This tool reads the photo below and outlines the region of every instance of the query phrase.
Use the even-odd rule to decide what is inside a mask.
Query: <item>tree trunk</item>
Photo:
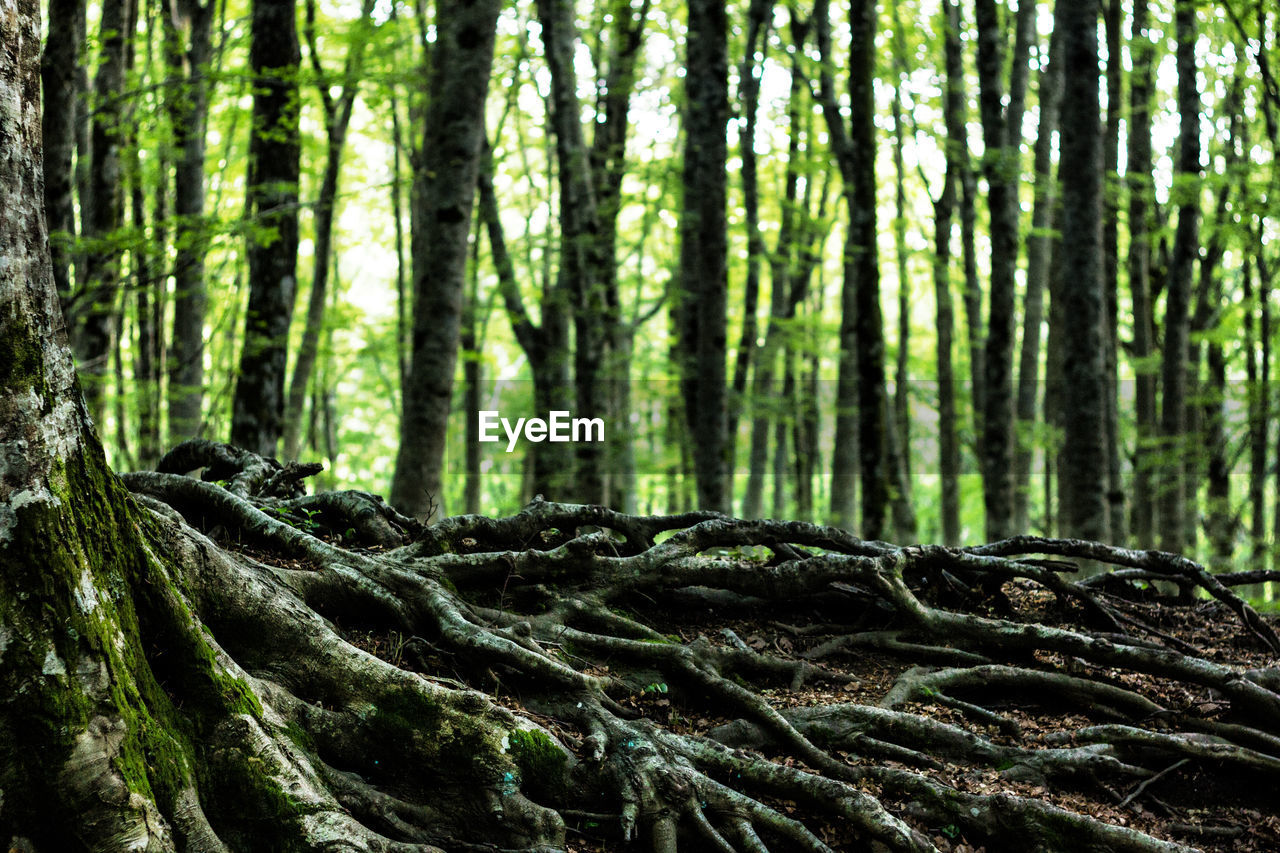
[[[1150,237],[1154,201],[1151,144],[1151,105],[1154,82],[1153,54],[1155,48],[1148,31],[1149,13],[1147,0],[1135,0],[1132,23],[1130,91],[1126,177],[1129,195],[1128,215],[1129,247],[1128,269],[1133,321],[1133,358],[1135,362],[1135,401],[1136,437],[1133,461],[1132,530],[1134,543],[1149,545],[1155,541],[1156,504],[1153,477],[1152,447],[1157,438],[1156,377],[1148,362],[1155,351],[1151,271],[1152,255]]]
[[[286,370],[289,332],[297,287],[298,216],[300,159],[298,71],[300,62],[294,0],[257,0],[253,3],[250,54],[255,89],[246,208],[255,228],[248,240],[249,292],[239,373],[233,403],[231,439],[234,444],[267,457],[274,457],[284,428]]]
[[[739,87],[738,98],[742,103],[743,122],[738,136],[738,148],[741,161],[743,208],[747,238],[746,278],[744,284],[743,323],[735,357],[728,411],[727,432],[729,471],[728,493],[731,499],[737,467],[737,438],[741,412],[747,409],[746,391],[748,374],[758,347],[758,308],[761,264],[765,249],[759,221],[759,197],[757,159],[755,149],[760,80],[768,46],[769,19],[773,10],[773,0],[752,0],[748,8],[745,47],[738,71]],[[759,517],[762,511],[762,481],[763,459],[758,469],[754,463],[755,443],[753,418],[751,456],[748,462],[747,492],[744,497],[742,516],[748,518]],[[761,45],[760,62],[756,61],[757,44]]]
[[[183,0],[162,13],[167,74],[180,82],[164,97],[173,128],[176,159],[174,175],[175,252],[174,269],[173,323],[169,349],[167,402],[170,444],[201,434],[204,384],[204,322],[207,302],[204,260],[208,244],[204,214],[205,135],[209,96],[208,67],[211,57],[212,4]]]
[[[1194,4],[1188,0],[1178,0],[1175,6],[1178,82],[1178,107],[1181,119],[1176,170],[1178,221],[1169,273],[1162,366],[1163,393],[1161,421],[1165,452],[1172,455],[1165,465],[1159,499],[1160,527],[1160,547],[1167,551],[1180,551],[1186,542],[1184,519],[1186,511],[1184,474],[1182,460],[1187,452],[1187,371],[1189,360],[1190,299],[1194,266],[1199,247],[1200,123],[1200,96],[1197,88],[1195,46],[1197,24]]]
[[[961,36],[963,24],[958,0],[943,0],[946,23],[944,46],[947,87],[944,115],[948,163],[955,163],[960,191],[962,261],[964,276],[963,301],[965,312],[969,361],[970,399],[974,436],[982,436],[982,413],[984,409],[984,325],[982,305],[982,290],[977,271],[976,232],[976,182],[968,144],[968,118],[965,67]]]
[[[786,435],[786,420],[775,404],[774,378],[780,351],[785,348],[783,326],[790,315],[794,249],[795,220],[797,213],[799,176],[801,168],[801,141],[803,129],[801,111],[802,81],[799,69],[793,66],[788,106],[789,126],[789,146],[778,232],[770,262],[770,310],[763,343],[754,359],[751,396],[751,421],[748,476],[742,514],[746,518],[762,517],[764,504],[765,472],[768,467],[770,422],[775,422],[775,439]],[[785,441],[775,441],[774,454],[784,468],[786,463]],[[777,481],[779,466],[774,464],[774,494],[785,494],[784,484]],[[801,49],[803,41],[802,29],[793,25],[797,51]],[[780,503],[775,496],[774,505]]]
[[[331,82],[321,67],[314,35],[314,0],[307,2],[307,37],[318,89],[324,109],[326,134],[326,155],[325,168],[314,210],[314,265],[306,320],[289,387],[284,420],[284,457],[292,461],[298,457],[302,417],[307,388],[315,367],[323,324],[330,266],[335,261],[332,245],[341,162],[348,128],[363,69],[364,52],[371,23],[373,0],[364,0],[360,18],[355,24],[344,65],[340,92],[335,103],[330,93]]]
[[[617,220],[621,204],[621,189],[627,163],[626,144],[630,123],[630,99],[637,86],[637,70],[652,0],[643,0],[636,9],[626,0],[613,0],[609,55],[604,90],[598,94],[596,113],[604,119],[596,122],[591,148],[592,174],[596,193],[600,267],[597,272],[605,297],[604,327],[606,362],[603,366],[605,417],[610,426],[605,435],[604,472],[608,505],[633,509],[637,505],[634,436],[632,417],[631,359],[640,322],[624,318],[618,282],[617,241]],[[595,448],[580,447],[579,464],[591,464]]]
[[[436,21],[437,37],[433,55],[421,168],[415,177],[413,250],[414,306],[413,352],[409,383],[405,390],[400,442],[391,493],[393,505],[412,516],[427,518],[440,508],[444,458],[457,358],[471,216],[484,137],[484,108],[490,73],[499,3],[494,0],[481,0],[465,8],[441,7]]]
[[[94,80],[94,107],[92,111],[91,130],[93,156],[90,180],[90,205],[84,235],[91,243],[87,249],[83,291],[84,304],[78,314],[76,352],[91,416],[101,425],[105,414],[107,363],[112,351],[119,324],[120,269],[117,248],[111,243],[123,222],[123,204],[121,148],[123,130],[121,97],[124,88],[126,35],[129,0],[107,0],[101,9],[99,65]]]
[[[1061,266],[1071,274],[1063,275],[1060,293],[1066,324],[1063,340],[1063,406],[1070,416],[1065,419],[1061,467],[1061,529],[1064,536],[1104,541],[1108,537],[1106,441],[1106,367],[1103,335],[1105,330],[1102,233],[1103,149],[1099,96],[1099,66],[1096,7],[1060,0],[1055,13],[1055,27],[1062,31],[1064,75],[1060,169],[1072,178],[1063,183]]]
[[[1123,13],[1120,0],[1107,0],[1103,8],[1107,49],[1106,72],[1107,100],[1106,121],[1103,139],[1103,195],[1102,244],[1103,258],[1105,367],[1107,384],[1105,421],[1107,444],[1107,493],[1109,536],[1112,542],[1123,543],[1126,539],[1125,494],[1121,462],[1119,415],[1118,331],[1119,315],[1118,257],[1119,167],[1119,142],[1122,107],[1123,64],[1120,47]]]
[[[72,248],[76,235],[73,191],[74,183],[73,160],[76,144],[75,134],[77,106],[76,74],[80,59],[80,33],[85,12],[85,0],[51,0],[48,7],[49,27],[41,68],[44,109],[42,115],[42,141],[44,153],[44,201],[48,222],[54,281],[65,313],[73,292],[71,272]]]
[[[980,439],[987,538],[997,540],[1020,531],[1014,531],[1014,416],[1012,366],[1015,320],[1016,267],[1018,255],[1020,147],[1030,44],[1034,33],[1034,3],[1019,3],[1007,109],[1002,106],[1005,36],[994,0],[976,0],[975,15],[978,32],[978,68],[981,114],[985,143],[984,172],[987,179],[991,245],[991,273],[989,315],[984,361],[982,434]]]
[[[730,495],[726,494],[727,471],[726,346],[727,329],[726,126],[729,115],[727,73],[727,10],[717,0],[689,0],[684,123],[686,138],[683,169],[684,199],[680,224],[679,323],[682,359],[681,373],[693,451],[699,509],[728,511]]]
[[[575,334],[574,381],[577,415],[594,418],[606,414],[607,397],[602,375],[606,366],[606,316],[607,294],[601,271],[612,262],[612,245],[603,245],[590,151],[584,139],[578,95],[578,80],[573,60],[578,41],[572,0],[542,0],[538,5],[547,62],[551,73],[551,123],[554,129],[559,182],[560,263],[558,288],[571,295]],[[575,497],[588,503],[605,502],[605,455],[600,444],[585,442],[574,446],[576,461]]]
[[[1019,442],[1015,464],[1015,530],[1029,532],[1031,523],[1029,510],[1031,490],[1030,477],[1037,442],[1033,439],[1040,385],[1041,338],[1051,250],[1053,221],[1057,198],[1053,167],[1053,137],[1058,128],[1063,78],[1060,35],[1056,27],[1051,39],[1049,63],[1039,77],[1039,124],[1034,153],[1035,187],[1031,230],[1027,237],[1027,284],[1024,300],[1023,336],[1021,341],[1016,409]]]

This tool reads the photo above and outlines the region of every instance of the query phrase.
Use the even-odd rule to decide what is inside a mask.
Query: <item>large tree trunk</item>
[[[499,2],[480,0],[467,8],[442,7],[436,21],[437,39],[433,55],[421,170],[415,178],[413,251],[414,303],[413,351],[409,382],[405,390],[400,442],[391,493],[393,503],[403,511],[425,518],[441,507],[444,454],[457,358],[471,214],[484,138],[484,108],[490,72]]]
[[[1102,234],[1103,150],[1099,111],[1099,62],[1096,8],[1066,0],[1059,0],[1054,21],[1063,41],[1064,87],[1062,99],[1061,172],[1072,177],[1063,183],[1061,266],[1071,272],[1063,277],[1059,293],[1066,324],[1063,340],[1063,404],[1067,413],[1061,463],[1062,490],[1061,529],[1065,536],[1099,540],[1108,539],[1106,440],[1106,395]]]
[[[726,343],[727,334],[726,127],[729,115],[727,42],[728,28],[726,7],[715,0],[689,0],[684,122],[686,137],[684,160],[684,199],[680,225],[679,330],[682,357],[681,374],[693,448],[700,509],[728,511]]]
[[[289,333],[296,294],[300,157],[298,72],[300,60],[294,0],[253,0],[250,56],[255,88],[246,209],[254,222],[248,241],[249,292],[239,373],[233,403],[231,440],[235,444],[265,456],[274,456],[284,428],[286,371]]]

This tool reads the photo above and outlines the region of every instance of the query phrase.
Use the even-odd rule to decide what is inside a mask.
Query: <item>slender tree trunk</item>
[[[1159,499],[1161,549],[1180,553],[1187,544],[1184,523],[1186,513],[1184,460],[1187,450],[1187,372],[1189,361],[1189,332],[1192,277],[1199,243],[1200,129],[1200,98],[1196,78],[1195,42],[1198,30],[1194,3],[1189,0],[1178,0],[1175,6],[1178,82],[1178,106],[1181,119],[1175,180],[1178,191],[1178,221],[1169,273],[1162,366],[1163,393],[1161,423],[1166,452],[1174,455],[1163,467],[1164,474]]]
[[[274,457],[284,428],[285,382],[289,332],[296,293],[300,156],[298,79],[300,51],[297,37],[294,0],[254,0],[252,16],[251,57],[255,90],[246,206],[256,231],[248,239],[249,292],[239,373],[233,403],[231,443],[265,456]]]
[[[981,114],[985,140],[984,171],[987,180],[991,244],[991,273],[989,319],[984,360],[984,386],[981,449],[987,539],[998,540],[1014,533],[1014,413],[1012,367],[1015,319],[1016,268],[1018,253],[1018,188],[1022,118],[1028,72],[1028,55],[1034,29],[1034,3],[1019,3],[1007,108],[1002,107],[1005,32],[1000,22],[995,0],[977,0],[974,10],[978,32],[978,68]]]
[[[364,54],[373,6],[372,0],[364,0],[360,18],[351,37],[344,66],[340,93],[335,103],[329,92],[331,83],[321,68],[314,33],[314,0],[307,2],[307,38],[325,117],[326,135],[326,157],[325,168],[314,210],[314,259],[312,281],[303,335],[295,360],[285,411],[284,457],[291,460],[298,457],[301,432],[302,412],[306,397],[306,390],[314,371],[323,324],[330,266],[336,262],[332,246],[336,203],[347,132],[362,72]]]
[[[1255,291],[1252,260],[1247,254],[1242,261],[1241,275],[1242,293],[1246,308],[1244,318],[1244,348],[1248,402],[1248,436],[1250,456],[1248,489],[1249,525],[1249,561],[1251,569],[1265,569],[1267,564],[1266,543],[1266,488],[1269,415],[1267,405],[1270,396],[1267,386],[1268,363],[1265,355],[1259,356],[1258,310],[1266,307],[1266,295],[1258,296]],[[1265,329],[1264,334],[1269,333],[1269,322],[1261,324]]]
[[[1027,237],[1027,284],[1024,300],[1023,336],[1021,341],[1016,409],[1019,443],[1015,460],[1015,530],[1026,533],[1030,531],[1030,477],[1036,443],[1033,438],[1040,384],[1041,337],[1051,249],[1053,218],[1057,196],[1053,170],[1053,136],[1057,130],[1063,80],[1060,35],[1056,27],[1051,40],[1049,63],[1039,78],[1039,124],[1034,153],[1035,187],[1031,230]]]
[[[121,146],[123,130],[122,103],[125,69],[126,23],[129,18],[129,0],[107,0],[102,5],[99,63],[94,82],[94,105],[91,122],[93,164],[90,179],[90,205],[85,236],[91,243],[87,250],[84,283],[84,304],[79,319],[76,353],[83,381],[86,402],[95,421],[102,424],[105,413],[106,372],[118,330],[120,307],[120,274],[118,252],[109,242],[123,223],[123,204]]]
[[[823,0],[816,11],[819,53],[823,57],[822,104],[833,151],[842,175],[849,221],[844,252],[844,280],[841,293],[840,347],[835,445],[832,474],[832,524],[851,528],[853,499],[853,447],[857,446],[857,473],[861,487],[860,536],[875,539],[883,536],[889,499],[889,464],[886,440],[888,415],[885,385],[883,325],[879,301],[879,279],[876,224],[874,105],[873,95],[876,9],[874,0],[853,0],[850,13],[851,37],[849,85],[852,109],[848,130],[835,100],[831,75],[826,66],[831,50],[827,3]]]
[[[433,509],[441,510],[443,466],[457,357],[471,215],[484,139],[484,109],[492,62],[497,15],[501,4],[496,0],[479,0],[467,7],[441,6],[436,15],[437,38],[434,50],[420,174],[415,179],[413,251],[414,305],[413,352],[409,381],[405,391],[400,443],[390,499],[402,512],[430,518]]]
[[[729,114],[727,80],[727,18],[725,5],[715,0],[689,0],[685,115],[684,198],[680,229],[680,300],[682,355],[681,372],[690,427],[700,509],[727,511],[730,496],[725,493],[727,437],[726,384],[727,249],[726,226],[726,125]]]
[[[1120,125],[1122,113],[1122,86],[1123,70],[1120,52],[1123,11],[1120,0],[1108,0],[1103,8],[1107,53],[1106,68],[1107,104],[1103,148],[1103,215],[1102,219],[1105,353],[1107,385],[1106,398],[1106,418],[1109,532],[1112,542],[1124,542],[1126,538],[1125,492],[1122,473],[1119,423],[1118,324],[1119,320],[1118,305],[1118,224],[1120,175],[1118,170]]]
[[[1104,541],[1108,536],[1106,445],[1106,395],[1104,262],[1102,237],[1103,147],[1099,97],[1099,65],[1096,7],[1063,0],[1057,6],[1054,25],[1062,31],[1064,82],[1062,100],[1061,171],[1072,178],[1063,184],[1061,265],[1072,272],[1063,278],[1060,293],[1067,325],[1063,339],[1063,404],[1070,417],[1066,418],[1061,462],[1062,480],[1061,529],[1065,536]]]
[[[960,190],[961,238],[964,279],[963,302],[965,312],[969,362],[970,398],[974,436],[982,436],[982,413],[984,409],[984,329],[982,289],[977,270],[976,229],[976,180],[968,146],[968,95],[965,89],[965,67],[961,36],[963,24],[958,0],[943,0],[946,23],[944,46],[948,93],[944,115],[949,163],[954,158]]]
[[[909,408],[909,365],[911,318],[911,287],[907,241],[905,168],[903,151],[905,135],[903,127],[904,115],[901,96],[902,80],[906,73],[904,59],[899,61],[899,84],[895,86],[893,103],[894,123],[895,203],[894,236],[898,286],[898,310],[897,347],[892,408],[893,416],[888,433],[893,483],[890,495],[894,534],[897,541],[916,541],[916,520],[912,504],[911,449],[911,418]],[[902,57],[901,38],[901,22],[895,19],[895,57]]]
[[[755,142],[761,71],[768,45],[768,20],[772,13],[773,0],[752,0],[748,10],[748,22],[744,54],[739,66],[739,99],[742,103],[743,122],[738,137],[738,147],[742,165],[743,208],[747,235],[746,279],[744,285],[744,319],[735,357],[727,427],[729,470],[728,495],[733,495],[733,481],[737,466],[737,435],[741,412],[745,409],[747,380],[757,346],[760,269],[765,250],[759,222],[759,194]],[[749,460],[747,493],[743,503],[743,518],[759,517],[762,507],[762,496],[759,489],[752,495],[752,468]],[[761,45],[760,63],[756,62],[757,43]]]
[[[960,136],[964,109],[963,68],[959,37],[959,6],[947,0],[942,10],[946,75],[944,110],[944,121],[947,128],[946,167],[942,191],[934,202],[935,224],[935,248],[933,270],[936,311],[936,349],[939,419],[938,428],[940,499],[940,522],[944,544],[958,545],[961,537],[959,491],[960,453],[953,359],[954,343],[954,313],[951,282],[951,234],[957,195],[956,188],[967,159],[967,146],[962,145]],[[981,316],[971,312],[970,317]]]
[[[208,66],[211,56],[212,3],[201,4],[192,0],[184,0],[162,11],[166,68],[171,82],[164,95],[173,128],[176,157],[174,173],[174,285],[172,333],[169,341],[167,402],[171,445],[201,433],[204,382],[206,290],[204,259],[208,242],[204,217],[205,191],[204,173],[206,140],[205,135],[209,93]]]
[[[600,268],[596,271],[605,297],[604,325],[606,360],[603,368],[606,414],[610,427],[605,436],[605,464],[606,502],[615,507],[636,507],[635,437],[632,426],[631,357],[639,324],[624,319],[618,283],[617,228],[622,183],[627,163],[626,144],[630,122],[630,99],[636,88],[637,72],[651,1],[644,0],[634,10],[628,0],[613,0],[609,58],[604,90],[598,98],[597,115],[603,115],[603,122],[596,121],[591,148],[592,174],[596,193]]]
[[[77,105],[76,73],[80,60],[82,22],[85,15],[85,0],[51,0],[48,7],[49,25],[41,66],[43,103],[42,122],[42,141],[44,153],[44,200],[48,226],[54,280],[65,315],[73,291],[71,274],[72,248],[76,235],[73,191],[74,183],[73,160],[76,144],[75,136]]]
[[[770,420],[776,421],[775,437],[785,435],[785,420],[775,406],[774,377],[780,348],[784,348],[783,329],[791,303],[790,298],[794,235],[801,156],[802,117],[801,113],[802,81],[799,69],[793,67],[789,105],[789,147],[778,233],[770,262],[770,311],[764,342],[754,360],[751,401],[752,416],[747,486],[743,506],[743,518],[755,518],[763,515],[765,472],[768,467]],[[785,444],[775,441],[774,454],[785,459]],[[775,464],[775,495],[785,488],[777,481]],[[793,24],[797,43],[803,38]]]
[[[1133,318],[1133,355],[1135,363],[1135,401],[1136,437],[1133,464],[1132,504],[1132,531],[1135,544],[1141,548],[1155,545],[1155,497],[1153,479],[1152,445],[1157,435],[1156,378],[1149,365],[1154,346],[1150,229],[1154,203],[1152,179],[1151,114],[1154,45],[1148,32],[1149,16],[1147,0],[1135,0],[1132,23],[1130,91],[1130,106],[1128,124],[1126,179],[1129,193],[1128,220],[1129,239],[1128,272]]]

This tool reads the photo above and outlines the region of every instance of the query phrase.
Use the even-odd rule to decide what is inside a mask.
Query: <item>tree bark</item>
[[[538,6],[547,63],[551,73],[551,123],[554,129],[559,182],[560,259],[557,288],[571,295],[575,334],[574,351],[574,387],[578,415],[596,418],[606,413],[607,394],[602,380],[606,361],[606,324],[607,294],[601,271],[612,262],[612,245],[603,245],[596,192],[590,154],[583,132],[577,80],[573,59],[578,39],[572,0],[542,0]],[[599,444],[586,442],[575,445],[576,467],[575,488],[578,498],[589,503],[605,502],[605,456]]]
[[[1148,32],[1149,12],[1147,0],[1135,0],[1132,21],[1130,95],[1127,147],[1128,222],[1129,242],[1128,271],[1133,317],[1133,358],[1135,362],[1135,401],[1136,437],[1133,461],[1132,535],[1137,543],[1155,542],[1156,504],[1153,477],[1152,447],[1158,436],[1156,397],[1156,378],[1149,362],[1155,351],[1151,275],[1152,251],[1150,234],[1154,203],[1151,143],[1151,104],[1154,82],[1153,54],[1155,47]]]
[[[742,124],[738,136],[744,215],[747,238],[747,252],[743,304],[743,323],[735,356],[727,423],[727,457],[729,461],[729,494],[732,499],[734,481],[737,470],[737,439],[741,412],[748,410],[746,390],[748,376],[758,349],[758,309],[761,269],[765,248],[759,220],[759,187],[757,158],[755,149],[761,75],[768,47],[769,20],[773,11],[773,0],[752,0],[748,8],[745,47],[738,69],[738,98],[742,103]],[[754,456],[749,456],[747,489],[743,499],[742,516],[748,518],[759,517],[763,508],[762,489],[763,460],[756,468]],[[753,418],[751,454],[755,452]],[[756,57],[758,43],[761,54],[758,64]]]
[[[1027,237],[1027,284],[1024,299],[1023,335],[1021,339],[1016,408],[1019,443],[1015,460],[1015,529],[1027,532],[1030,528],[1031,472],[1036,445],[1034,434],[1038,400],[1041,386],[1040,371],[1042,326],[1045,320],[1044,303],[1048,283],[1054,213],[1058,201],[1053,166],[1053,137],[1058,128],[1063,77],[1060,32],[1055,28],[1051,41],[1049,63],[1039,77],[1039,124],[1034,153],[1035,187],[1031,230]]]
[[[73,191],[74,185],[73,159],[76,145],[75,136],[77,105],[76,73],[80,62],[80,34],[85,13],[84,0],[51,0],[48,9],[50,23],[41,68],[44,109],[42,115],[42,141],[44,153],[44,202],[47,215],[54,280],[65,313],[68,309],[73,290],[71,273],[72,249],[76,234]]]
[[[422,157],[413,204],[415,208],[413,243],[414,310],[413,351],[409,385],[405,390],[400,442],[391,493],[393,505],[412,516],[429,517],[441,498],[445,446],[457,358],[471,214],[484,138],[484,108],[490,73],[499,3],[494,0],[481,0],[467,7],[439,9]]]
[[[90,179],[90,201],[84,236],[88,240],[83,288],[84,305],[78,316],[76,354],[83,377],[86,399],[95,422],[102,423],[105,415],[107,367],[119,325],[120,270],[116,247],[111,243],[123,222],[123,205],[121,145],[123,131],[122,114],[126,43],[129,0],[107,0],[102,7],[99,37],[101,45],[98,68],[94,80],[94,106],[90,123],[93,155]]]
[[[1061,171],[1072,178],[1063,184],[1061,266],[1071,274],[1063,276],[1060,295],[1067,324],[1063,341],[1063,404],[1070,417],[1065,419],[1061,469],[1062,484],[1061,527],[1064,535],[1102,541],[1108,537],[1106,441],[1106,384],[1104,340],[1103,246],[1102,241],[1103,144],[1100,121],[1097,10],[1091,6],[1060,0],[1055,13],[1055,27],[1060,29],[1063,46],[1064,84],[1062,100]]]
[[[164,55],[170,84],[165,94],[165,103],[170,116],[177,155],[174,173],[174,275],[173,322],[169,348],[167,402],[170,444],[201,434],[204,378],[204,322],[207,304],[204,260],[208,244],[207,227],[204,221],[206,128],[209,96],[208,67],[211,57],[212,4],[183,0],[160,13],[164,36]]]
[[[679,303],[682,382],[693,450],[699,509],[727,511],[730,497],[727,493],[727,386],[726,382],[727,292],[726,176],[728,103],[727,12],[724,5],[714,0],[689,0],[684,123],[686,138],[683,169],[684,197],[680,225]]]
[[[300,48],[296,34],[295,0],[257,0],[253,3],[250,54],[255,89],[246,208],[255,229],[248,238],[249,292],[239,373],[233,403],[231,442],[265,456],[274,457],[285,425],[285,381],[289,333],[297,288],[298,216],[300,162],[299,111],[299,83]]]
[[[1119,409],[1120,397],[1118,324],[1119,320],[1118,249],[1119,190],[1121,183],[1119,172],[1119,144],[1123,90],[1123,62],[1120,52],[1123,12],[1120,0],[1108,0],[1103,8],[1107,52],[1106,69],[1107,105],[1103,144],[1103,214],[1102,233],[1104,304],[1104,331],[1106,380],[1107,494],[1110,542],[1123,543],[1126,539],[1127,521],[1121,459]]]
[[[825,68],[832,54],[828,6],[824,0],[816,10],[819,53],[823,57],[822,106],[835,158],[841,171],[849,220],[843,260],[844,278],[841,293],[840,347],[835,443],[832,474],[832,524],[852,528],[853,480],[857,475],[861,486],[860,536],[875,539],[884,534],[889,498],[889,463],[886,440],[888,414],[885,384],[883,324],[879,301],[879,280],[875,205],[874,68],[875,0],[854,0],[851,6],[850,96],[853,110],[847,130],[836,100],[832,76]]]
[[[1192,278],[1199,247],[1200,146],[1200,97],[1197,85],[1195,47],[1197,24],[1194,4],[1188,0],[1179,0],[1175,5],[1178,82],[1178,107],[1181,120],[1175,169],[1178,221],[1169,273],[1161,376],[1163,389],[1161,423],[1165,452],[1173,455],[1164,467],[1159,497],[1160,529],[1160,548],[1169,551],[1180,551],[1185,543],[1185,480],[1182,459],[1187,450],[1187,368],[1189,360],[1189,333]]]
[[[1012,369],[1015,317],[1016,268],[1018,255],[1020,147],[1030,45],[1034,31],[1034,3],[1019,3],[1011,65],[1008,107],[1002,107],[1004,66],[1004,30],[1000,22],[995,0],[977,0],[974,13],[978,31],[978,68],[981,114],[985,142],[984,173],[987,179],[991,243],[991,274],[989,316],[984,362],[981,452],[987,537],[995,541],[1014,532],[1014,407]]]

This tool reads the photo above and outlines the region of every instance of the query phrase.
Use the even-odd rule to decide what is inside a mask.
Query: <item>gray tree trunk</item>
[[[364,52],[372,22],[368,19],[373,9],[373,0],[364,0],[360,18],[354,26],[342,72],[340,92],[335,102],[330,93],[331,81],[321,67],[314,36],[314,1],[307,4],[307,36],[318,90],[324,110],[326,134],[326,155],[325,168],[314,210],[314,258],[312,282],[305,325],[288,390],[285,415],[284,456],[290,460],[296,459],[299,452],[302,417],[307,388],[315,367],[324,317],[330,267],[334,262],[332,246],[335,209],[347,132],[363,68]]]
[[[1106,69],[1107,103],[1103,147],[1103,231],[1104,335],[1107,388],[1106,395],[1106,418],[1109,532],[1112,542],[1125,542],[1127,524],[1121,457],[1119,416],[1119,344],[1118,225],[1120,176],[1118,171],[1120,122],[1123,111],[1123,67],[1120,48],[1123,13],[1120,0],[1107,0],[1103,10],[1107,51]]]
[[[444,454],[456,367],[471,215],[484,139],[484,109],[492,61],[499,1],[480,0],[468,6],[441,6],[437,11],[437,38],[433,56],[421,169],[415,179],[413,251],[414,304],[413,351],[409,382],[404,392],[404,410],[390,501],[404,513],[429,518],[441,498]]]
[[[123,222],[123,204],[121,146],[123,130],[121,104],[125,72],[126,25],[129,0],[107,0],[101,7],[99,64],[94,79],[94,106],[91,119],[92,159],[89,212],[83,234],[91,243],[87,251],[82,293],[83,305],[75,312],[79,321],[75,328],[76,353],[82,377],[86,400],[93,419],[101,425],[104,413],[108,360],[112,352],[118,325],[120,278],[118,251],[110,242]]]
[[[683,175],[684,197],[680,227],[679,301],[682,381],[692,443],[699,509],[728,511],[730,495],[726,494],[727,470],[727,428],[726,339],[727,335],[726,126],[729,117],[727,40],[728,30],[726,7],[715,0],[689,0],[684,123],[686,138]]]
[[[1063,276],[1059,293],[1066,325],[1063,340],[1063,406],[1070,416],[1065,419],[1061,467],[1061,527],[1063,535],[1095,540],[1107,539],[1106,395],[1102,232],[1103,148],[1100,119],[1097,9],[1089,5],[1060,0],[1055,13],[1055,27],[1061,30],[1064,72],[1060,169],[1072,179],[1063,183],[1061,267],[1071,273]]]
[[[208,241],[204,219],[204,171],[209,88],[208,75],[211,50],[212,4],[183,0],[173,5],[173,14],[163,14],[166,66],[171,77],[179,82],[165,94],[177,155],[174,176],[175,241],[173,319],[168,358],[168,380],[167,397],[169,441],[174,444],[201,434],[204,378],[204,323],[207,303],[204,260]]]
[[[748,375],[757,351],[759,294],[762,262],[765,252],[764,240],[760,229],[758,175],[755,145],[761,74],[768,46],[768,19],[772,16],[773,0],[752,0],[747,12],[748,24],[743,55],[738,67],[738,98],[742,103],[742,123],[738,136],[745,225],[747,233],[747,251],[743,306],[743,323],[735,355],[727,425],[729,480],[727,487],[731,497],[737,466],[737,438],[741,412],[748,410],[746,390]],[[763,462],[758,470],[753,464],[755,458],[749,458],[747,490],[744,496],[742,517],[758,518],[762,511],[762,484]],[[761,45],[760,62],[756,62],[757,44]],[[751,453],[755,452],[753,419]]]
[[[1195,42],[1197,35],[1196,10],[1191,0],[1178,0],[1175,6],[1178,82],[1178,105],[1181,121],[1174,178],[1179,187],[1178,222],[1175,234],[1167,291],[1162,371],[1163,392],[1161,422],[1166,452],[1172,454],[1164,466],[1159,496],[1160,548],[1180,553],[1186,543],[1184,520],[1186,508],[1183,454],[1187,453],[1187,368],[1189,361],[1189,334],[1191,290],[1195,261],[1199,250],[1200,98],[1196,78]]]
[[[1147,0],[1135,0],[1132,19],[1130,101],[1128,124],[1126,181],[1128,186],[1128,274],[1133,316],[1133,356],[1135,363],[1135,401],[1136,437],[1133,461],[1132,506],[1131,528],[1135,545],[1149,547],[1155,544],[1155,496],[1153,480],[1152,444],[1157,438],[1156,378],[1147,362],[1155,350],[1153,301],[1151,293],[1151,269],[1152,257],[1150,232],[1154,203],[1152,178],[1151,125],[1151,104],[1154,82],[1153,54],[1154,45],[1148,32],[1149,16]]]
[[[296,31],[295,0],[255,0],[252,12],[250,59],[254,75],[254,102],[246,208],[254,226],[248,240],[249,292],[239,372],[233,403],[231,443],[267,457],[274,457],[284,428],[286,370],[289,332],[297,288],[298,214],[300,161],[298,73],[301,55]]]
[[[1027,284],[1024,297],[1023,332],[1020,348],[1016,409],[1019,443],[1015,460],[1015,529],[1021,532],[1031,532],[1029,511],[1031,488],[1030,477],[1034,453],[1033,435],[1040,389],[1041,332],[1045,317],[1044,304],[1048,281],[1054,211],[1058,199],[1053,170],[1053,137],[1058,127],[1062,82],[1061,36],[1056,28],[1051,39],[1049,64],[1039,77],[1039,124],[1034,152],[1035,187],[1031,230],[1027,237]]]
[[[987,180],[991,244],[991,271],[989,316],[984,363],[981,451],[987,538],[995,540],[1014,534],[1014,429],[1013,356],[1019,217],[1018,190],[1022,117],[1027,83],[1029,47],[1034,35],[1034,3],[1020,3],[1016,23],[1016,35],[1011,64],[1008,107],[1002,106],[1005,51],[1005,36],[994,0],[976,0],[975,16],[978,33],[978,67],[981,115],[985,141],[984,172]]]
[[[42,115],[42,141],[44,152],[44,201],[48,222],[54,281],[65,312],[72,294],[72,246],[76,235],[73,191],[74,183],[73,160],[76,144],[75,134],[77,106],[76,70],[80,61],[80,33],[85,12],[84,0],[51,0],[48,7],[49,27],[41,67],[41,76],[44,107]]]

